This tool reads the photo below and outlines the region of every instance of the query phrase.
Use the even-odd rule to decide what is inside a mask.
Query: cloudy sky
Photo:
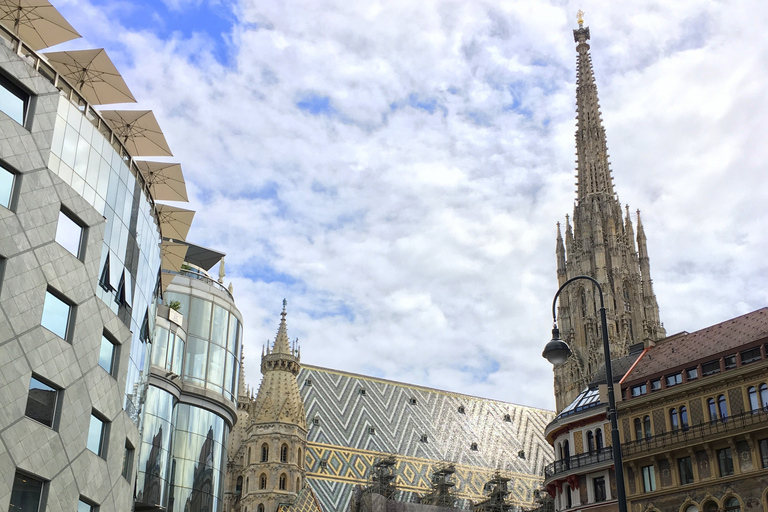
[[[768,185],[765,174],[768,109],[768,7],[761,1],[609,1],[349,0],[54,0],[54,4],[85,37],[61,48],[105,47],[139,100],[139,108],[153,109],[187,178],[192,208],[198,211],[189,240],[226,252],[227,277],[246,322],[245,345],[248,382],[258,385],[260,348],[277,330],[282,298],[288,298],[289,335],[300,340],[303,362],[545,408],[554,408],[551,366],[539,355],[551,331],[550,307],[555,290],[555,223],[571,212],[574,198],[575,52],[572,33],[580,7],[592,34],[591,46],[616,187],[622,203],[641,209],[649,247],[655,289],[667,332],[693,331],[768,304]]]

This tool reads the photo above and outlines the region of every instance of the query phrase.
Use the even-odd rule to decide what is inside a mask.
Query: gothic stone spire
[[[627,354],[630,345],[640,343],[647,345],[666,335],[659,319],[658,306],[650,284],[650,268],[642,226],[638,225],[638,251],[635,246],[631,220],[625,218],[614,188],[608,157],[605,132],[601,119],[594,73],[587,42],[590,38],[589,28],[579,18],[579,28],[573,31],[577,54],[577,81],[576,94],[577,116],[576,144],[577,154],[577,195],[573,213],[573,234],[567,217],[564,245],[559,230],[556,242],[557,278],[560,284],[577,275],[588,275],[599,281],[604,295],[612,357],[619,357]],[[564,290],[558,303],[558,323],[561,332],[572,348],[574,356],[554,369],[556,405],[558,411],[571,402],[588,384],[604,361],[598,312],[599,300],[596,290],[584,281],[578,281]]]

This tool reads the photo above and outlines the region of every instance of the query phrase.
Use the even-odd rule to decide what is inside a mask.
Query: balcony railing
[[[679,444],[685,444],[717,436],[721,434],[733,434],[750,429],[753,426],[768,426],[768,409],[764,408],[753,411],[749,411],[733,416],[691,426],[687,428],[674,431],[661,433],[647,438],[628,442],[622,444],[622,453],[625,457],[641,453],[663,449],[668,449]]]
[[[220,283],[209,276],[193,268],[190,269],[182,268],[179,272],[167,269],[163,269],[162,272],[165,273],[184,276],[193,279],[202,281],[226,293],[230,298],[234,298],[227,288]]]
[[[551,463],[546,466],[544,471],[545,479],[579,468],[583,468],[595,464],[613,460],[613,452],[612,447],[608,446],[596,451],[576,455]]]

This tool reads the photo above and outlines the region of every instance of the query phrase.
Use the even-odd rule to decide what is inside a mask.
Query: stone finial
[[[225,275],[225,262],[223,256],[220,262],[219,269],[218,282],[223,285]]]

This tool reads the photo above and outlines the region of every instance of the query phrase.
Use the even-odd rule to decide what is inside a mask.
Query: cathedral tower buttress
[[[641,342],[646,346],[667,335],[659,319],[658,305],[653,290],[645,236],[638,212],[637,249],[628,207],[625,216],[614,188],[607,149],[605,130],[602,123],[594,74],[589,49],[590,32],[580,19],[578,29],[574,30],[577,54],[577,87],[576,92],[577,114],[576,146],[577,162],[577,194],[572,220],[566,216],[565,241],[559,223],[557,227],[556,250],[558,285],[577,275],[587,275],[597,280],[603,288],[612,358],[627,355],[630,346]],[[604,361],[597,290],[585,280],[572,283],[561,293],[558,306],[558,324],[563,337],[571,347],[574,356],[554,368],[556,410],[561,411],[586,387]]]

